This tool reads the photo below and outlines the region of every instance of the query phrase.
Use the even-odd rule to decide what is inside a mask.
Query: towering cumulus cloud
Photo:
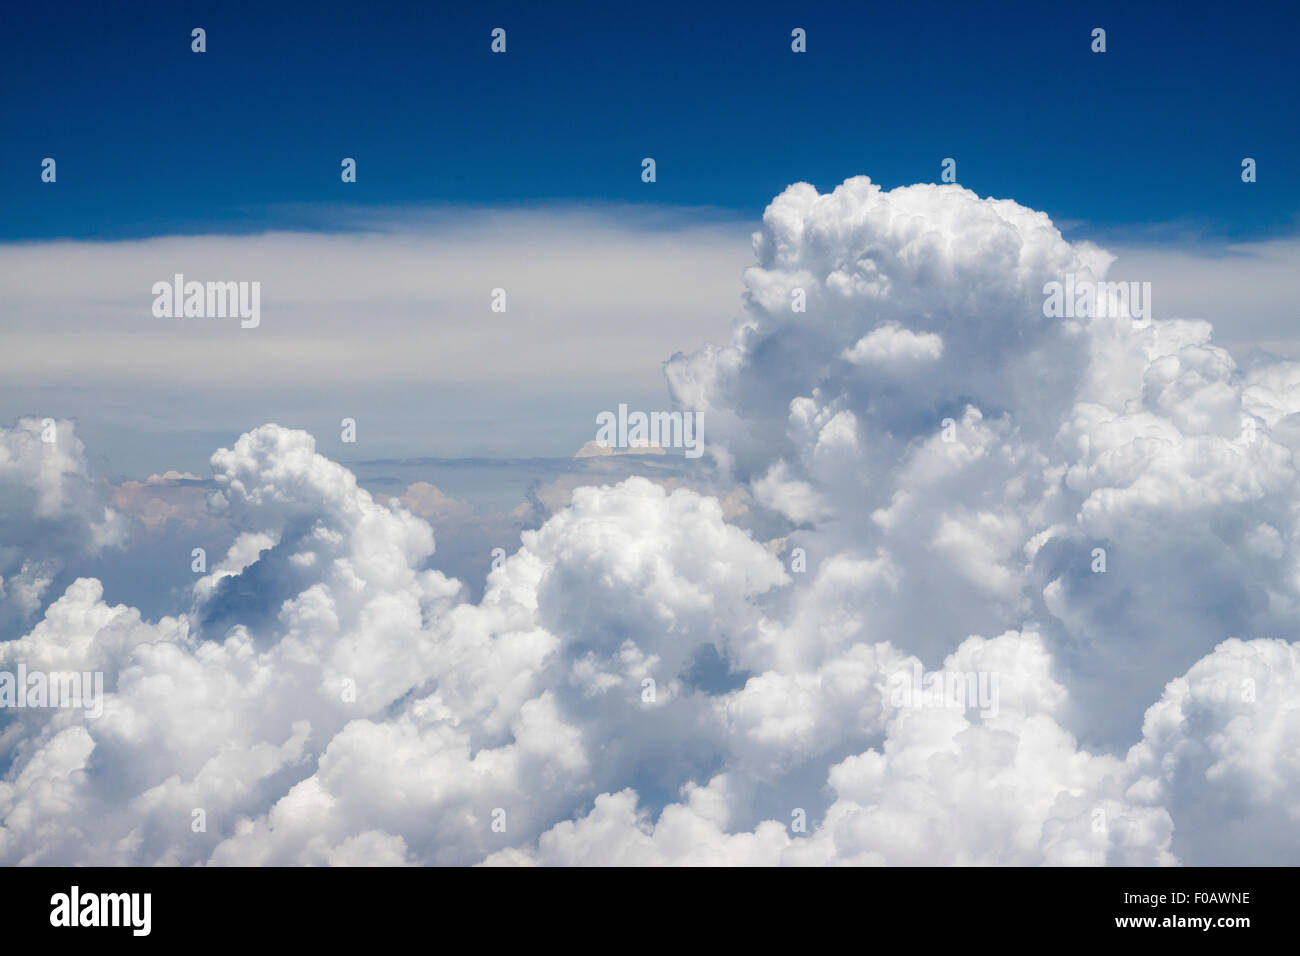
[[[804,183],[790,187],[766,210],[735,341],[668,361],[669,390],[678,405],[703,412],[708,449],[695,490],[638,479],[578,490],[489,575],[481,603],[428,565],[436,531],[396,499],[382,505],[301,433],[266,424],[213,455],[212,511],[239,529],[230,553],[194,586],[191,605],[155,623],[107,602],[97,580],[75,580],[22,639],[3,645],[5,665],[104,671],[108,699],[98,720],[69,709],[26,710],[0,733],[0,862],[17,863],[1173,864],[1300,862],[1300,644],[1290,644],[1300,607],[1293,452],[1300,442],[1300,365],[1239,369],[1202,323],[1161,317],[1133,319],[1125,308],[1046,318],[1045,284],[1103,282],[1111,257],[1093,246],[1066,242],[1044,214],[947,185],[883,190],[860,177],[823,196]],[[50,473],[9,466],[26,491],[3,521],[19,534]],[[109,536],[108,517],[87,505],[65,506],[89,542]],[[748,502],[743,528],[727,520],[720,499]]]

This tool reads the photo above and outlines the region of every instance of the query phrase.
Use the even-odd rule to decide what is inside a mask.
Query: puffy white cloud
[[[773,865],[779,863],[792,842],[783,825],[772,820],[762,824],[752,833],[727,833],[728,813],[725,777],[717,777],[706,787],[688,786],[685,801],[665,808],[659,820],[651,826],[646,813],[637,807],[637,796],[631,789],[597,796],[592,811],[577,821],[561,823],[540,837],[538,851],[534,854],[515,849],[496,852],[484,862],[488,865],[529,865],[538,863],[573,866],[608,865],[654,866],[674,865],[733,866]]]
[[[1300,785],[1300,642],[1229,639],[1167,686],[1161,699],[1146,712],[1142,740],[1128,753],[1128,762],[1137,778],[1129,790],[1135,800],[1168,807],[1180,825],[1173,842],[1184,862],[1195,865],[1223,865],[1244,862],[1261,865],[1292,865],[1300,852],[1300,805],[1295,796]]]
[[[0,637],[14,636],[9,632],[32,616],[45,602],[48,589],[69,558],[96,553],[124,543],[127,523],[111,505],[107,482],[92,477],[83,444],[76,435],[73,421],[24,417],[8,428],[0,426]]]
[[[29,788],[44,780],[17,773],[0,809],[12,808],[1,847],[12,861],[355,863],[369,853],[386,860],[471,863],[493,851],[492,810],[504,809],[512,839],[539,833],[604,783],[649,771],[675,792],[714,754],[696,740],[702,720],[712,720],[715,743],[724,726],[689,680],[695,650],[742,644],[763,620],[750,598],[787,580],[770,552],[724,521],[718,501],[639,479],[576,491],[572,505],[523,538],[523,546],[492,574],[482,603],[458,603],[458,585],[421,566],[434,548],[430,527],[397,500],[381,506],[343,468],[320,457],[307,434],[265,425],[214,455],[214,507],[244,529],[228,556],[196,583],[194,608],[186,618],[147,625],[135,612],[102,604],[99,582],[78,581],[10,655],[33,666],[104,669],[109,693],[101,719],[41,710],[15,748],[15,766],[43,766],[45,748],[71,753],[65,799],[40,826],[28,825]],[[67,839],[40,845],[37,834],[67,814],[95,813],[96,837],[68,828]],[[657,682],[655,701],[642,701],[645,677]],[[192,814],[202,809],[208,830],[192,832]]]
[[[843,352],[843,358],[857,365],[886,367],[893,366],[907,367],[941,358],[943,353],[943,339],[936,333],[916,333],[889,322],[862,337],[852,348]]]
[[[754,242],[758,263],[746,273],[747,315],[731,344],[673,357],[666,369],[676,399],[707,411],[716,456],[763,506],[799,529],[792,539],[814,557],[881,555],[897,569],[892,600],[873,606],[873,640],[906,637],[906,646],[934,660],[973,632],[993,633],[1033,621],[1056,652],[1067,685],[1082,698],[1069,717],[1072,729],[1111,749],[1132,741],[1145,707],[1169,679],[1230,635],[1284,633],[1296,626],[1293,450],[1300,435],[1289,427],[1295,377],[1288,362],[1241,371],[1227,352],[1211,344],[1209,323],[1182,319],[1044,318],[1044,285],[1073,273],[1080,282],[1103,279],[1112,257],[1093,246],[1066,242],[1046,217],[1008,201],[983,200],[957,186],[915,186],[885,191],[861,176],[822,196],[807,185],[792,186],[769,206]],[[790,290],[807,293],[807,313],[791,311]],[[1106,575],[1090,571],[1096,547],[1106,550]]]
[[[1038,635],[1009,633],[991,641],[973,637],[946,661],[938,679],[981,673],[999,675],[997,716],[973,719],[972,708],[945,706],[939,696],[902,696],[903,706],[892,705],[883,747],[848,757],[830,768],[827,780],[836,797],[817,826],[802,837],[794,821],[812,814],[801,805],[746,832],[734,829],[737,781],[727,774],[716,777],[704,788],[687,786],[681,803],[667,807],[653,824],[632,791],[601,795],[582,819],[558,824],[539,839],[535,852],[506,851],[489,858],[488,863],[683,865],[702,863],[814,865],[1160,865],[1175,862],[1167,847],[1174,826],[1165,810],[1125,798],[1126,770],[1121,759],[1084,752],[1053,718],[1068,696],[1051,678],[1049,657]],[[761,695],[773,700],[799,700],[788,691]]]

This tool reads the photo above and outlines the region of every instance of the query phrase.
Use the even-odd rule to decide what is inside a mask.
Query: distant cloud
[[[615,447],[596,440],[589,440],[575,454],[575,458],[585,458],[615,455],[664,455],[668,453],[661,445],[654,445],[647,442],[638,444],[634,442],[625,448]]]
[[[347,415],[360,421],[361,454],[368,455],[562,455],[592,437],[596,412],[628,401],[637,408],[663,396],[662,358],[727,333],[749,248],[749,229],[730,220],[695,221],[612,208],[556,211],[460,210],[426,219],[367,219],[368,231],[162,238],[109,243],[68,241],[0,244],[0,295],[6,302],[6,322],[0,334],[0,377],[13,388],[0,407],[9,417],[71,407],[70,395],[94,391],[106,400],[75,407],[83,434],[117,446],[114,468],[137,477],[165,466],[127,457],[140,443],[138,408],[150,408],[150,434],[205,435],[180,466],[200,470],[214,434],[235,435],[266,419],[289,421],[323,435]],[[259,281],[261,323],[255,330],[221,318],[155,318],[150,287],[178,273],[193,281]],[[503,289],[506,312],[491,311],[495,289]]]

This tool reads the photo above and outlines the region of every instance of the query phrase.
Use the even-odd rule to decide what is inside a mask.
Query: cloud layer
[[[949,185],[882,189],[859,177],[824,195],[797,183],[765,212],[733,341],[673,357],[665,368],[674,402],[703,412],[709,453],[690,484],[637,477],[567,493],[490,573],[481,599],[429,566],[439,519],[462,520],[430,486],[378,501],[303,432],[266,424],[213,455],[210,512],[238,531],[230,552],[194,583],[189,605],[154,623],[107,601],[98,581],[80,578],[55,600],[28,599],[29,632],[1,647],[4,667],[103,670],[109,695],[99,720],[68,710],[26,710],[0,733],[0,860],[7,863],[426,864],[1194,864],[1299,862],[1300,644],[1288,644],[1300,606],[1295,509],[1300,365],[1238,366],[1202,321],[1043,317],[1043,285],[1069,275],[1101,281],[1113,260],[1096,246],[1067,243],[1044,214]],[[23,516],[42,506],[80,549],[114,541],[72,430],[60,430],[57,467],[38,460],[24,423],[1,434],[13,541],[36,540]]]

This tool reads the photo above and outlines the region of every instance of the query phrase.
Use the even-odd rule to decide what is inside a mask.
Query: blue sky
[[[110,699],[104,722],[0,713],[0,863],[271,864],[542,862],[1036,865],[1298,863],[1300,763],[1300,515],[1300,238],[1294,7],[1115,4],[522,4],[517,5],[21,4],[0,28],[0,666],[103,672]],[[598,443],[602,415],[698,411],[707,454]],[[1141,284],[1144,311],[1048,317],[1040,292],[1068,277]],[[155,287],[175,277],[258,289],[257,323],[218,309],[155,311]],[[935,689],[998,676],[993,701],[916,694],[941,670]],[[945,157],[956,159],[959,186],[932,187]],[[340,182],[341,158],[359,161],[359,183]],[[508,53],[489,52],[492,28],[508,30]],[[41,158],[57,159],[57,183],[40,182]],[[1241,182],[1242,157],[1258,161],[1258,183]],[[207,53],[190,52],[191,28],[206,29]],[[790,52],[793,28],[807,30],[808,53]],[[1094,27],[1107,30],[1107,53],[1090,52]]]
[[[1048,213],[1067,228],[1245,239],[1291,234],[1300,211],[1294,42],[1294,5],[1013,4],[950,6],[923,2],[880,4],[479,4],[236,3],[26,4],[11,10],[0,43],[6,93],[0,113],[0,239],[99,238],[337,226],[342,202],[362,206],[608,202],[713,208],[751,220],[788,183],[804,179],[824,190],[860,172],[887,187],[937,179],[942,158],[956,158],[959,181],[982,195],[1008,197]],[[39,182],[39,162],[48,155],[58,160],[57,189]],[[1246,188],[1238,175],[1244,155],[1258,160],[1260,181]],[[345,186],[338,177],[343,155],[359,160],[358,183]],[[508,29],[507,55],[489,53],[490,29]],[[808,54],[790,53],[790,29],[808,30]],[[658,183],[640,182],[640,159],[658,161]],[[189,51],[193,26],[207,29],[207,53]],[[1107,53],[1090,52],[1090,31],[1107,29]]]

